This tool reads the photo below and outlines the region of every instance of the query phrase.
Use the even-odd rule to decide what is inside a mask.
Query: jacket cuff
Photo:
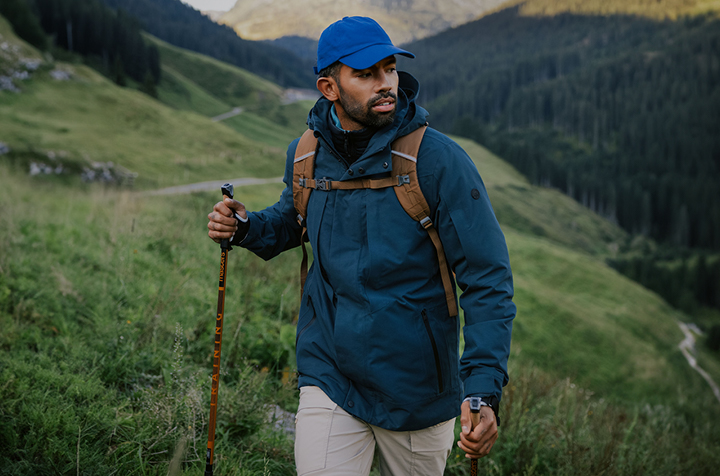
[[[502,395],[502,382],[498,379],[486,374],[476,374],[470,376],[464,381],[463,398],[475,396],[486,397],[495,396],[500,402]]]
[[[242,244],[247,237],[250,227],[250,222],[249,217],[244,220],[236,213],[234,213],[237,223],[238,229],[234,234],[230,241],[230,245],[236,246]]]

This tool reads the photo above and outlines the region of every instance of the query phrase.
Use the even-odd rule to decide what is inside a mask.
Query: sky
[[[237,0],[181,0],[185,3],[193,7],[198,10],[203,11],[211,10],[224,11],[229,11],[233,7]]]

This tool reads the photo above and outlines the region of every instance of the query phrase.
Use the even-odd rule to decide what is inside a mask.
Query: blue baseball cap
[[[317,64],[314,68],[315,74],[338,61],[354,69],[365,69],[392,55],[398,54],[412,58],[416,57],[411,53],[396,47],[392,43],[388,35],[376,21],[370,18],[354,16],[356,17],[345,17],[327,27],[323,32],[319,40],[317,52]]]

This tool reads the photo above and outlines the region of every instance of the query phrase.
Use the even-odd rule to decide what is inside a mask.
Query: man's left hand
[[[497,422],[493,410],[488,406],[482,406],[479,413],[479,423],[473,427],[471,418],[470,401],[465,401],[461,407],[461,423],[462,429],[458,446],[465,452],[467,458],[477,459],[485,456],[489,453],[498,437]]]

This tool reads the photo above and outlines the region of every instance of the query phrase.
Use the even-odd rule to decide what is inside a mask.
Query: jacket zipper
[[[425,327],[430,340],[433,351],[435,361],[438,384],[439,393],[443,393],[444,389],[441,366],[437,347],[429,322],[426,311],[424,309],[422,312],[422,316]]]
[[[318,137],[318,142],[322,141],[325,145],[325,149],[327,149],[333,157],[335,157],[346,169],[350,169],[350,164],[338,153],[335,150],[322,136]],[[317,150],[316,152],[316,159],[317,157]]]

